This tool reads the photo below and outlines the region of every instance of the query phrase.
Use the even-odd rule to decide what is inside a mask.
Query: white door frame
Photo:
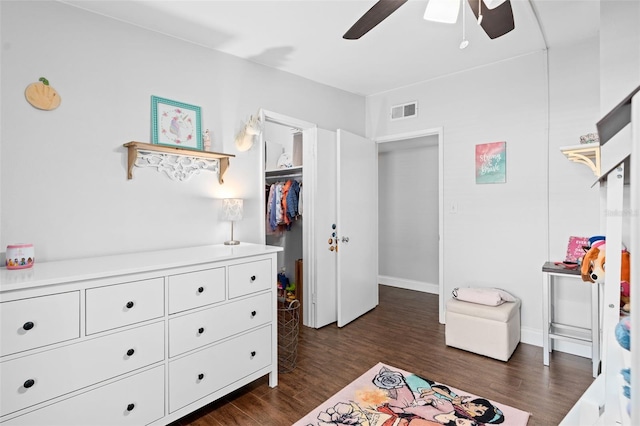
[[[443,180],[444,158],[443,133],[443,127],[433,128],[404,133],[390,135],[374,139],[377,144],[401,142],[411,139],[436,135],[438,139],[438,202],[439,222],[438,226],[439,242],[439,276],[438,280],[439,306],[439,323],[445,324],[444,295],[444,201],[444,184]]]

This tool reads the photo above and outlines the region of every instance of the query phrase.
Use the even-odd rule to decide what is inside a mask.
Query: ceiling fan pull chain
[[[460,49],[465,49],[468,45],[469,43],[467,39],[466,41],[466,34],[465,29],[466,23],[465,16],[465,6],[464,1],[466,0],[461,0],[462,12],[462,40],[459,46]]]
[[[482,6],[482,0],[478,0],[479,5],[478,6],[478,22],[477,20],[478,25],[482,25],[481,24],[483,17],[482,13],[482,9],[481,4]]]

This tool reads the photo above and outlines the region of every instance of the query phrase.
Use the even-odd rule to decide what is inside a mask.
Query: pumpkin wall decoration
[[[49,81],[45,78],[41,77],[38,82],[33,83],[28,86],[25,91],[25,97],[30,104],[36,108],[44,110],[52,110],[58,107],[61,102],[60,96],[54,88],[49,85]]]

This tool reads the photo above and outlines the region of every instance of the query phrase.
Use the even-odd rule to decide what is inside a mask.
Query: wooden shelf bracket
[[[208,170],[218,174],[218,179],[220,184],[224,183],[223,177],[229,166],[229,158],[235,155],[157,145],[139,142],[131,142],[123,144],[128,150],[128,156],[127,179],[133,179],[133,167],[154,167],[160,172],[165,172],[168,177],[176,181],[185,181],[190,179],[193,175],[198,174],[203,170]]]
[[[600,178],[601,172],[601,167],[600,144],[582,144],[580,145],[568,146],[559,148],[561,151],[570,161],[583,164],[587,166],[592,170],[596,177]]]

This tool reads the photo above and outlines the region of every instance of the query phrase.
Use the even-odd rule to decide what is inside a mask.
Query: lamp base
[[[240,241],[234,240],[228,240],[230,241],[226,241],[225,240],[224,245],[239,245],[240,243]]]

